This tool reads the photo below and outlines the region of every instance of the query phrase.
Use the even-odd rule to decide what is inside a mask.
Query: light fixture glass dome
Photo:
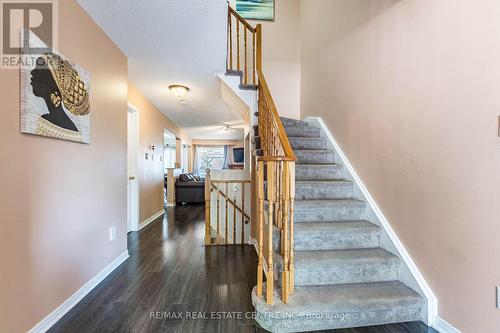
[[[187,86],[176,84],[174,85],[170,85],[169,88],[170,90],[173,94],[175,96],[178,98],[182,98],[188,94],[190,90]]]

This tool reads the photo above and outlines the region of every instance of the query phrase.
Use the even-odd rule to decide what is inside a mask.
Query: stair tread
[[[377,282],[353,284],[312,286],[296,287],[294,292],[290,297],[288,303],[284,304],[279,296],[279,291],[277,287],[275,291],[274,304],[268,305],[263,298],[254,297],[254,304],[259,312],[289,313],[292,312],[299,316],[305,316],[311,313],[345,313],[384,310],[388,310],[400,307],[419,305],[423,306],[425,302],[422,296],[415,291],[399,281],[389,281],[385,282]]]
[[[301,233],[322,233],[331,231],[332,232],[341,233],[346,232],[352,233],[353,231],[364,232],[370,231],[372,232],[376,232],[380,231],[380,227],[370,222],[366,221],[333,221],[329,222],[318,222],[302,223],[298,223],[294,226],[295,232],[295,236],[297,236]]]
[[[334,151],[329,149],[295,149],[294,152],[299,153],[303,152],[320,153],[334,153]]]
[[[295,252],[295,260],[296,270],[300,270],[301,268],[310,269],[312,265],[316,265],[320,262],[326,265],[333,265],[329,268],[336,269],[335,265],[350,263],[354,264],[369,263],[376,263],[382,261],[399,261],[398,257],[386,250],[381,248],[374,248],[372,249],[355,249],[333,250],[296,251]]]
[[[359,206],[366,206],[366,202],[356,199],[331,199],[323,200],[319,199],[317,200],[295,200],[295,210],[302,209],[316,209],[324,207],[333,206],[342,206],[346,205]]]
[[[323,164],[319,163],[312,163],[308,164],[299,164],[296,166],[296,170],[298,168],[315,168],[322,169],[327,167],[336,168],[340,168],[344,167],[340,164],[334,163],[327,163]]]
[[[288,125],[284,127],[288,137],[312,137],[317,138],[321,137],[321,130],[318,128],[311,127],[305,126]]]
[[[305,185],[316,185],[320,184],[331,185],[341,185],[345,184],[349,185],[354,183],[352,181],[340,179],[334,179],[328,180],[317,179],[313,180],[296,180],[296,185],[304,184]]]
[[[344,207],[347,206],[366,207],[366,202],[357,199],[349,198],[342,198],[338,199],[311,199],[313,200],[304,199],[294,200],[294,208],[295,212],[302,210],[307,210],[311,209],[315,210],[323,208],[328,208],[338,206]],[[264,200],[265,208],[267,210],[268,200]],[[325,222],[324,220],[320,222]]]

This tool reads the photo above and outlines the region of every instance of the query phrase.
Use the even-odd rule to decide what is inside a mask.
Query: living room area
[[[217,179],[248,179],[250,172],[249,144],[249,135],[244,130],[224,127],[222,131],[228,135],[228,139],[193,139],[190,144],[184,143],[165,129],[164,155],[165,175],[164,198],[165,206],[170,206],[186,204],[200,204],[205,203],[205,180],[208,172],[217,175]],[[174,184],[171,188],[168,184]]]

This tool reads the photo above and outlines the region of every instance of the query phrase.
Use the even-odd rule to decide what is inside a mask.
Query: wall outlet
[[[109,229],[109,241],[114,241],[116,238],[116,226],[111,226]]]
[[[500,309],[500,288],[498,285],[496,288],[496,305],[497,309]]]

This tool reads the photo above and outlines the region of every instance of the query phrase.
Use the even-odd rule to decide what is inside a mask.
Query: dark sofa
[[[181,205],[183,202],[190,203],[205,203],[204,195],[205,187],[205,182],[198,177],[192,174],[181,174],[178,178],[176,182],[175,187],[176,195],[175,193],[177,205]]]

